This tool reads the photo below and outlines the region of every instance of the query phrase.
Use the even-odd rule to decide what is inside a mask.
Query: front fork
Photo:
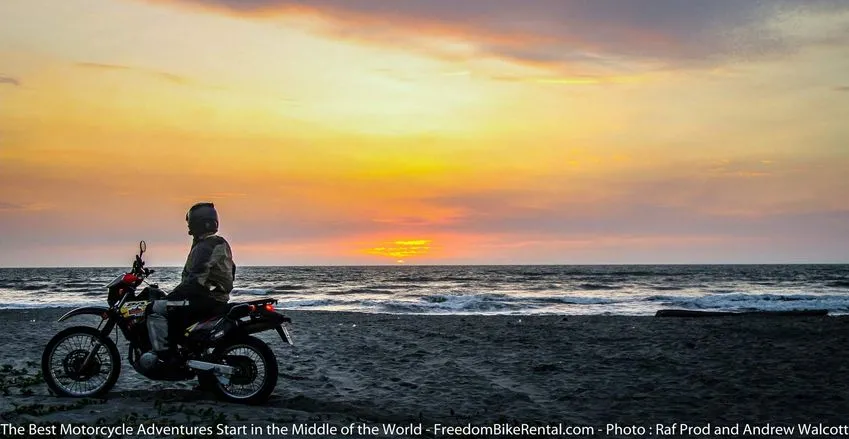
[[[86,370],[90,367],[92,362],[97,355],[99,351],[103,344],[96,340],[92,349],[88,354],[85,359],[81,368],[81,370]],[[110,334],[114,329],[116,325],[115,320],[111,318],[107,318],[105,325],[100,329],[102,338],[108,338]]]

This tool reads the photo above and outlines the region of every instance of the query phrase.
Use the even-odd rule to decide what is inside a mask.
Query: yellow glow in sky
[[[162,264],[182,261],[185,209],[198,200],[214,200],[221,210],[222,228],[243,264],[520,263],[846,261],[848,203],[849,139],[849,38],[839,31],[849,24],[849,7],[800,1],[794,6],[743,4],[733,13],[718,3],[667,8],[661,0],[640,0],[609,11],[603,2],[551,2],[493,1],[472,9],[441,0],[404,2],[383,8],[356,2],[193,0],[8,0],[0,3],[0,214],[1,265],[116,264],[127,244],[143,238],[166,249]],[[643,21],[631,6],[656,11]]]
[[[378,247],[372,248],[367,251],[368,254],[391,257],[397,259],[401,262],[405,259],[417,256],[423,256],[427,255],[431,248],[431,240],[412,240],[404,241],[400,240]]]

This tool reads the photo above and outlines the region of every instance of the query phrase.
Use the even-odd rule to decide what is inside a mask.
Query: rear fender
[[[275,329],[280,323],[275,323],[269,320],[253,320],[255,321],[246,322],[240,325],[239,329],[243,331],[247,334],[252,334],[263,331]]]
[[[251,334],[274,329],[285,343],[294,345],[291,335],[284,324],[291,322],[291,319],[272,311],[261,311],[260,314],[262,317],[240,322],[239,329],[247,334]]]
[[[82,307],[70,311],[59,318],[58,321],[59,322],[78,316],[83,315],[95,315],[100,317],[104,320],[109,317],[109,309],[105,307]]]
[[[292,321],[291,320],[277,313],[271,312],[266,312],[256,319],[256,317],[244,320],[238,319],[233,319],[226,317],[220,321],[212,331],[209,340],[214,343],[220,343],[225,339],[242,338],[260,332],[271,330],[279,330],[281,324]]]

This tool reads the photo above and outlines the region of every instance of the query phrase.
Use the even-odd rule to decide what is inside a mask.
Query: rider
[[[157,359],[169,363],[174,362],[176,347],[174,341],[180,338],[180,332],[190,323],[213,315],[229,301],[229,294],[233,288],[235,269],[230,246],[224,238],[216,234],[218,230],[218,215],[213,203],[197,203],[190,208],[186,216],[189,234],[194,238],[181,277],[181,283],[163,300],[154,300],[147,322],[154,356],[144,363],[150,364]]]

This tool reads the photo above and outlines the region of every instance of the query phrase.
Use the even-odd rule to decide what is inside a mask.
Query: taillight
[[[274,307],[273,304],[269,303],[265,305],[265,309],[270,312],[272,312],[274,311]]]

